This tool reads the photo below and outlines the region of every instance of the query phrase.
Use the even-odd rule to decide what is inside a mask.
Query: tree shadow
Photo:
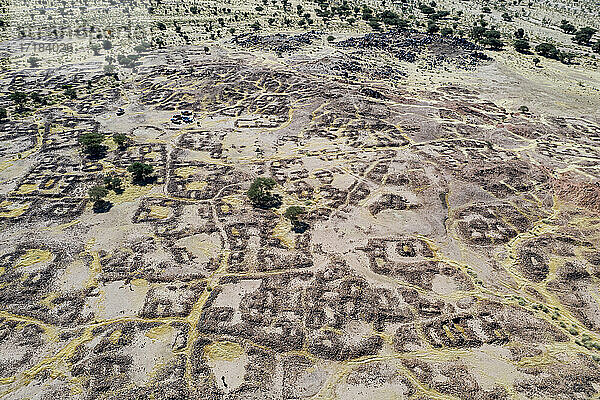
[[[133,177],[132,182],[134,184],[138,186],[145,186],[150,184],[154,184],[156,182],[157,178],[156,176],[150,176],[148,177]]]
[[[98,160],[103,158],[106,157],[108,151],[108,147],[104,145],[98,145],[100,146],[96,146],[91,150],[86,150],[86,154],[88,159],[93,160]]]
[[[292,231],[296,233],[304,233],[309,227],[309,226],[306,222],[296,220],[292,222]]]
[[[113,204],[112,202],[101,199],[101,200],[94,201],[93,208],[94,213],[103,213],[107,212],[112,208]]]
[[[263,209],[267,209],[276,208],[280,207],[282,203],[282,197],[278,194],[267,194],[263,196],[258,200],[254,202],[253,205],[258,208]]]

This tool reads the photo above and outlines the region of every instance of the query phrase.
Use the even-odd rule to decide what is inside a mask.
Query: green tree
[[[560,53],[559,51],[559,59],[562,63],[567,64],[571,64],[575,58],[576,57],[576,53],[572,52],[561,51]]]
[[[376,31],[380,31],[382,29],[381,25],[377,19],[374,18],[368,21],[368,25],[374,30]]]
[[[106,40],[106,39],[102,41],[102,46],[104,50],[108,50],[112,48],[112,42],[110,40]]]
[[[136,161],[130,165],[127,169],[132,174],[134,183],[142,183],[146,182],[150,175],[153,173],[154,169],[151,165]]]
[[[528,53],[531,47],[528,41],[524,39],[517,39],[513,44],[513,46],[517,52],[525,54]]]
[[[498,39],[488,39],[485,44],[489,46],[491,49],[496,50],[501,50],[504,46],[505,45],[504,42]]]
[[[147,50],[151,47],[148,43],[144,42],[140,43],[142,44],[136,45],[133,50],[139,53],[143,52]]]
[[[94,157],[98,157],[103,155],[106,151],[106,147],[102,143],[105,138],[103,134],[98,132],[89,132],[83,134],[79,136],[79,142],[83,147],[84,152],[90,156]]]
[[[409,25],[408,24],[406,20],[401,19],[399,15],[398,14],[394,12],[389,10],[384,10],[380,15],[380,20],[385,24],[390,26],[394,26],[398,28],[404,28]]]
[[[562,20],[561,23],[560,27],[565,33],[572,34],[576,31],[576,27],[573,24],[566,20]]]
[[[71,99],[76,99],[77,97],[77,92],[74,88],[68,87],[66,87],[64,92],[65,96],[66,96]]]
[[[535,48],[536,53],[537,53],[542,56],[547,58],[558,59],[559,55],[559,52],[557,48],[553,44],[549,43],[539,43]]]
[[[255,31],[257,31],[261,29],[261,26],[259,22],[257,21],[255,21],[250,27]]]
[[[481,26],[474,26],[471,31],[470,36],[475,40],[481,40],[486,32],[486,28]]]
[[[297,233],[303,233],[308,228],[308,224],[301,220],[300,217],[305,211],[303,207],[297,206],[289,206],[284,213],[284,217],[288,219],[292,224],[292,230]]]
[[[3,121],[7,119],[8,117],[8,113],[6,109],[4,108],[0,108],[0,121]]]
[[[104,178],[104,183],[107,188],[116,192],[116,193],[120,193],[123,191],[122,184],[122,179],[117,176],[109,175]]]
[[[494,30],[486,32],[485,36],[486,36],[482,41],[481,39],[481,43],[489,47],[490,49],[495,50],[500,50],[504,47],[504,43],[499,37],[499,32],[497,31],[492,31]]]
[[[440,34],[443,36],[451,36],[453,33],[453,29],[448,27],[445,27],[440,30]]]
[[[9,97],[12,102],[15,103],[17,110],[21,111],[25,109],[25,105],[27,101],[28,97],[26,93],[24,92],[19,91],[15,91],[10,94]]]
[[[525,33],[523,28],[519,28],[517,30],[514,34],[517,39],[523,39],[525,34]]]
[[[439,30],[439,26],[432,21],[430,21],[427,26],[427,33],[432,34],[437,33]]]
[[[284,217],[285,217],[292,222],[298,220],[298,217],[304,213],[304,208],[300,206],[289,206],[284,213]]]
[[[419,6],[419,7],[422,13],[426,15],[431,15],[435,13],[435,9],[434,8],[424,4],[423,4]]]
[[[29,97],[32,101],[41,105],[45,105],[48,103],[47,102],[46,98],[39,93],[34,91],[29,94]]]
[[[120,149],[123,149],[127,147],[127,143],[129,142],[129,139],[125,134],[121,133],[117,133],[113,135],[113,141],[117,144]]]
[[[100,185],[96,185],[88,190],[88,194],[89,198],[93,203],[93,209],[96,213],[108,211],[113,204],[103,199],[108,195],[108,191],[105,187]]]
[[[501,38],[501,34],[499,31],[492,29],[490,30],[489,30],[484,33],[484,37],[488,39],[499,39]]]
[[[35,68],[39,67],[39,64],[42,59],[38,57],[34,56],[32,56],[27,59],[27,61],[31,68]]]
[[[96,202],[100,200],[101,200],[108,195],[108,191],[105,187],[100,185],[96,185],[88,190],[88,195],[91,201]]]
[[[90,45],[90,49],[93,51],[93,55],[95,56],[99,56],[100,54],[100,50],[101,46],[99,44],[95,43],[94,43]]]
[[[600,40],[596,41],[592,46],[592,50],[597,53],[600,53]]]
[[[428,17],[435,20],[441,19],[444,19],[450,15],[450,12],[446,10],[442,10],[438,11],[434,14]]]
[[[583,27],[578,30],[572,40],[581,45],[589,45],[590,41],[593,36],[597,31],[596,29],[589,27]]]
[[[256,207],[266,209],[279,207],[281,204],[281,198],[279,195],[271,193],[271,190],[275,187],[276,183],[272,178],[257,177],[251,185],[247,193],[247,195],[251,202]]]
[[[107,75],[114,75],[116,71],[116,67],[113,65],[105,65],[103,68],[104,74]]]

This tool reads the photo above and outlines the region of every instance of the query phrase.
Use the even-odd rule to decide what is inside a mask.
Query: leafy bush
[[[440,27],[433,22],[429,22],[427,27],[427,31],[429,34],[433,34],[438,32]]]
[[[504,46],[504,42],[502,42],[502,40],[495,38],[487,38],[483,40],[482,39],[481,43],[493,50],[501,50]]]
[[[284,214],[285,217],[291,221],[297,221],[299,216],[303,214],[304,212],[304,208],[299,206],[291,206],[286,209],[286,210]]]
[[[129,140],[127,136],[125,134],[121,133],[117,133],[113,135],[113,141],[117,144],[119,148],[124,149],[127,145]]]
[[[122,184],[122,180],[118,177],[109,175],[104,178],[104,183],[106,188],[112,190],[117,193],[121,193],[123,191]]]
[[[472,30],[471,31],[471,37],[475,40],[479,40],[483,37],[486,32],[486,28],[481,26],[474,26]]]
[[[251,185],[247,193],[247,195],[251,202],[256,207],[266,209],[279,207],[281,204],[281,197],[276,194],[272,194],[271,190],[275,187],[276,183],[272,178],[257,177]]]
[[[597,31],[596,29],[589,27],[585,27],[578,30],[572,40],[581,45],[589,45],[590,41],[593,36]]]
[[[400,18],[400,16],[396,13],[392,11],[386,10],[387,11],[383,11],[380,15],[380,20],[385,24],[390,26],[394,26],[398,28],[405,28],[408,26],[408,22]]]
[[[100,185],[96,185],[88,190],[88,195],[91,201],[97,202],[98,201],[102,199],[108,195],[108,191],[105,187]]]
[[[374,30],[378,31],[382,29],[381,26],[381,25],[376,19],[372,19],[368,21],[369,26]]]
[[[16,104],[18,110],[22,110],[25,108],[25,104],[27,101],[28,96],[25,92],[17,91],[10,93],[9,98],[12,102]]]
[[[71,99],[76,99],[77,97],[77,91],[74,89],[70,87],[66,87],[64,92],[65,96]]]
[[[528,41],[523,39],[517,39],[513,44],[513,46],[517,52],[522,53],[528,53],[531,47]]]
[[[102,133],[96,132],[89,132],[83,134],[79,136],[79,142],[83,147],[83,151],[87,154],[93,157],[97,157],[103,155],[107,148],[102,143],[106,137]]]
[[[561,23],[560,27],[565,33],[572,34],[576,31],[576,27],[571,23],[566,20],[562,20]]]
[[[96,185],[88,190],[88,195],[90,200],[93,201],[93,210],[95,213],[104,212],[108,211],[111,208],[112,204],[104,199],[107,195],[108,191],[105,187],[100,185]]]
[[[285,211],[284,215],[292,224],[292,230],[297,233],[301,233],[305,232],[308,228],[308,224],[298,218],[305,212],[303,207],[297,206],[290,206]]]
[[[558,59],[559,57],[559,52],[558,50],[553,44],[549,43],[539,43],[535,48],[536,53],[537,53],[542,56],[547,58]]]
[[[451,36],[453,33],[453,29],[451,28],[445,27],[440,30],[440,34],[443,36]]]
[[[488,30],[484,33],[484,37],[488,39],[499,39],[501,38],[501,34],[499,31],[491,29],[492,30]]]
[[[515,30],[515,34],[514,34],[517,39],[523,39],[525,34],[524,29],[522,28],[518,28],[516,32]]]
[[[421,5],[419,7],[422,13],[427,15],[431,15],[435,13],[435,9],[427,5]]]
[[[42,59],[38,57],[32,56],[28,58],[27,61],[30,65],[31,68],[35,68],[39,67],[39,64]]]
[[[154,169],[151,165],[142,162],[136,161],[130,165],[127,169],[132,174],[134,183],[142,183],[146,182],[150,175],[153,173]]]

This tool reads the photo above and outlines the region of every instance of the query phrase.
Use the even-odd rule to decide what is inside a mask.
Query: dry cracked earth
[[[549,114],[508,110],[475,86],[451,81],[420,85],[410,83],[414,71],[379,69],[367,47],[350,58],[338,54],[279,57],[255,52],[252,37],[207,53],[193,48],[145,53],[138,68],[116,82],[95,63],[83,63],[55,69],[26,69],[2,72],[2,85],[12,90],[43,88],[52,102],[0,126],[0,398],[13,399],[588,399],[600,397],[600,186],[600,120],[580,114]],[[269,211],[253,207],[245,194],[255,177],[273,177],[282,205]],[[95,213],[86,193],[108,173],[123,178],[123,191],[109,193],[110,211]],[[458,42],[433,46],[453,48],[456,64],[475,71],[495,65]],[[107,154],[99,160],[84,155],[77,137],[92,130],[106,134]],[[153,180],[145,185],[133,185],[127,167],[137,160],[154,166]],[[303,206],[308,229],[297,234],[283,213],[291,205]],[[170,117],[182,110],[193,111],[192,123],[173,124]],[[110,139],[114,133],[127,133],[132,142],[123,149]],[[75,100],[62,95],[66,84],[78,91]],[[356,44],[351,40],[339,43],[344,52]],[[446,62],[446,56],[429,59],[430,64]]]

